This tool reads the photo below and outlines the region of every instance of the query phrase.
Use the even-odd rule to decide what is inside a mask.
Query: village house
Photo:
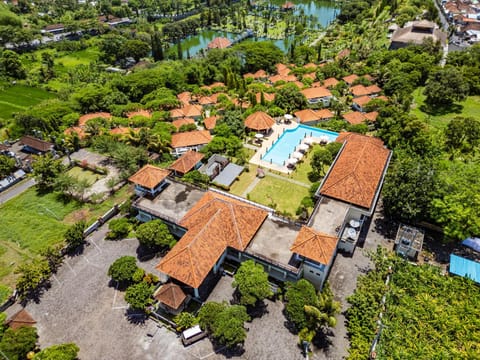
[[[188,151],[193,150],[198,151],[211,141],[212,137],[208,130],[194,130],[196,131],[191,131],[172,134],[171,142],[171,146],[173,150],[173,156],[179,156]]]
[[[204,154],[191,150],[186,152],[181,156],[174,162],[169,166],[169,170],[173,171],[173,175],[181,177],[190,171],[198,169],[202,164],[201,160],[204,158]]]
[[[390,49],[396,49],[408,46],[409,44],[421,45],[425,39],[431,39],[435,42],[439,42],[443,48],[446,46],[447,34],[440,30],[436,23],[425,20],[409,22],[403,27],[396,30],[391,37]]]
[[[294,113],[295,117],[303,124],[308,125],[314,125],[321,121],[331,120],[335,115],[328,109],[315,110],[309,109],[298,111]]]
[[[322,87],[314,87],[316,88],[311,87],[313,88],[309,88],[302,90],[301,91],[301,92],[306,98],[309,104],[316,104],[320,103],[325,107],[329,106],[331,101],[333,97],[332,93],[326,88]]]
[[[24,135],[20,140],[20,142],[23,146],[22,151],[29,153],[38,155],[42,155],[52,151],[54,147],[53,143],[42,140],[29,135]]]

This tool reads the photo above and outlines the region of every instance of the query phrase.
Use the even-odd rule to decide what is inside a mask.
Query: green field
[[[100,204],[82,204],[76,201],[63,201],[56,193],[40,194],[33,187],[20,195],[0,206],[0,279],[2,284],[12,286],[15,282],[14,268],[26,260],[36,257],[44,249],[50,245],[61,243],[63,239],[63,235],[68,226],[80,220],[85,220],[90,224],[103,214],[115,204],[125,200],[129,195],[126,186],[112,197]]]
[[[88,65],[92,62],[94,62],[98,60],[100,53],[99,49],[96,47],[89,47],[89,48],[71,53],[59,54],[60,56],[54,59],[55,65],[67,67],[72,67],[80,65]]]
[[[267,206],[274,207],[278,211],[288,213],[294,217],[296,211],[299,206],[301,201],[304,197],[309,195],[309,190],[308,188],[291,183],[286,180],[279,179],[268,175],[261,180],[249,194],[249,199],[253,201]],[[284,190],[288,188],[288,192]]]
[[[0,119],[8,119],[12,118],[13,113],[21,111],[46,99],[55,97],[55,95],[44,90],[37,88],[20,85],[14,85],[0,91]]]
[[[453,104],[449,111],[441,112],[438,114],[428,114],[421,110],[425,100],[425,96],[423,93],[424,88],[422,87],[417,89],[413,92],[414,102],[412,108],[411,113],[417,116],[420,120],[425,121],[428,125],[438,129],[444,129],[450,120],[457,116],[471,117],[480,118],[480,96],[469,96],[465,101]]]

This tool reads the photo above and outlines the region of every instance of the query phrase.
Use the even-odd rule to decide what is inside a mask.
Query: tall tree
[[[240,296],[240,305],[254,305],[259,301],[261,301],[268,297],[274,295],[268,281],[268,275],[261,264],[256,264],[253,260],[249,260],[242,263],[235,275],[232,286],[236,288]]]
[[[63,172],[64,168],[60,159],[54,159],[51,153],[43,156],[38,156],[32,165],[33,169],[33,174],[36,180],[39,187],[43,189],[48,189],[52,187],[55,183],[56,179],[59,174]]]
[[[441,106],[447,107],[450,106],[456,101],[461,101],[465,99],[468,94],[468,84],[464,79],[462,74],[458,69],[449,66],[432,73],[427,81],[424,93],[427,96],[425,101],[430,107]]]
[[[16,167],[16,163],[14,158],[4,155],[0,155],[0,179],[9,175],[14,171]]]
[[[141,244],[148,247],[158,247],[156,246],[166,247],[164,246],[172,247],[175,242],[175,240],[173,236],[170,232],[167,226],[163,221],[159,220],[153,220],[142,224],[138,227],[136,231],[136,235],[140,243]]]
[[[33,360],[76,360],[80,349],[76,344],[72,343],[66,343],[64,344],[54,345],[44,349],[34,355]]]

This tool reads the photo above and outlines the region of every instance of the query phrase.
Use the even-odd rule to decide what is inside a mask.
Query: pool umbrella
[[[290,114],[286,114],[285,113],[284,118],[288,120],[292,120],[293,118],[294,117]]]
[[[304,156],[301,152],[295,151],[292,155],[293,158],[300,159]]]
[[[312,144],[314,143],[314,139],[312,137],[308,137],[306,138],[302,141],[306,144]]]
[[[301,151],[305,151],[309,149],[309,146],[307,144],[303,143],[299,145],[298,148]]]
[[[294,158],[290,158],[288,159],[287,159],[286,163],[289,164],[293,165],[297,163],[298,161],[298,159]]]
[[[256,133],[258,134],[255,134],[255,138],[260,139],[264,137],[264,135],[260,133]]]

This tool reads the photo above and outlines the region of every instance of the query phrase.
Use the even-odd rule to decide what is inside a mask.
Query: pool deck
[[[281,166],[262,160],[261,161],[261,156],[265,155],[272,146],[286,130],[292,130],[296,128],[301,125],[294,120],[289,124],[279,123],[281,124],[274,124],[272,128],[272,132],[268,136],[264,137],[261,145],[253,156],[249,161],[249,163],[273,170],[288,174],[292,173],[293,169],[288,169],[287,166]],[[313,136],[313,143],[320,143],[321,139]]]

